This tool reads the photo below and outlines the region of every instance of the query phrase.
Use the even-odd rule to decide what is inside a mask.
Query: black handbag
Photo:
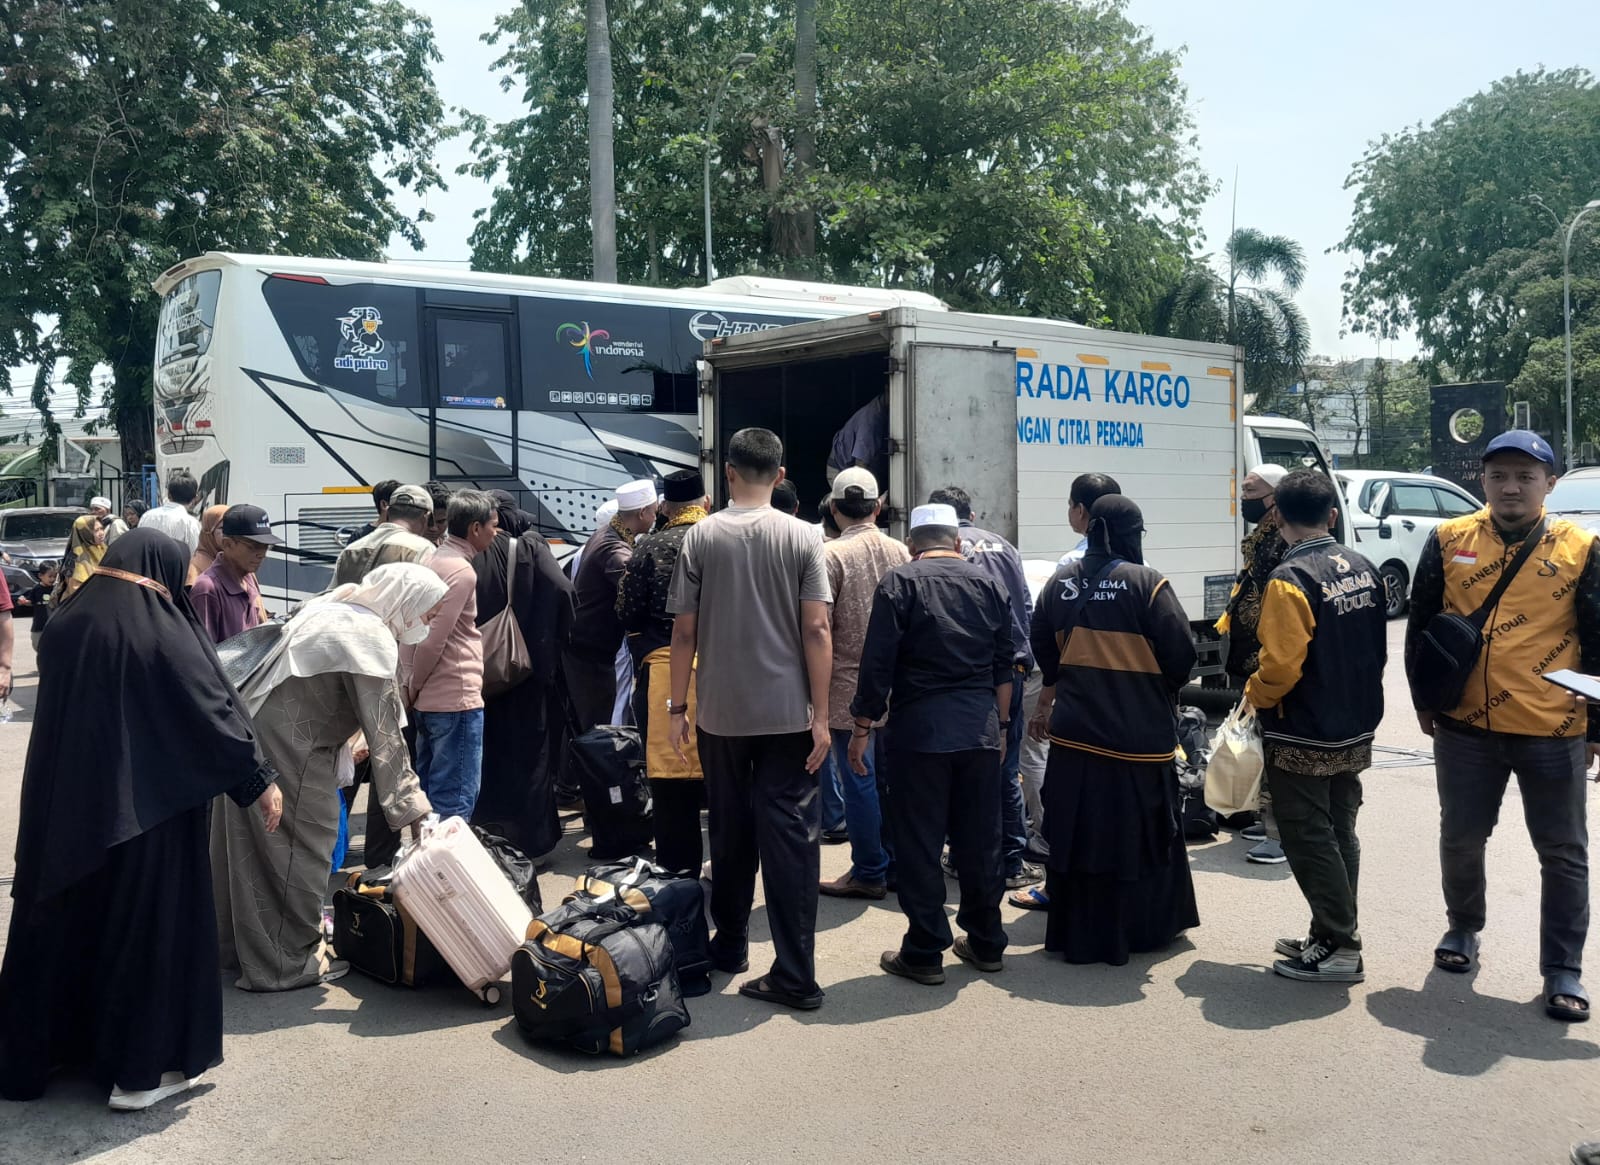
[[[359,971],[385,983],[416,988],[455,979],[446,962],[414,922],[393,900],[389,888],[390,873],[387,869],[352,873],[346,885],[333,894],[334,918],[334,947],[337,955]]]
[[[1424,708],[1437,713],[1447,712],[1457,707],[1483,647],[1483,630],[1489,618],[1518,572],[1542,539],[1546,524],[1542,519],[1525,538],[1519,550],[1502,571],[1494,587],[1481,605],[1470,616],[1446,611],[1433,616],[1421,633],[1414,655],[1409,678],[1414,700]]]

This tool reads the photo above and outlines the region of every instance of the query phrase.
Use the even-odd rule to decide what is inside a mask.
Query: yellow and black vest
[[[1486,623],[1483,648],[1459,705],[1445,715],[1468,728],[1523,735],[1583,738],[1587,717],[1568,692],[1540,678],[1548,671],[1579,666],[1577,589],[1596,537],[1565,518],[1549,518],[1539,545],[1518,572]],[[1445,611],[1470,616],[1485,599],[1520,544],[1507,545],[1496,530],[1488,508],[1441,524],[1435,532],[1443,563]]]

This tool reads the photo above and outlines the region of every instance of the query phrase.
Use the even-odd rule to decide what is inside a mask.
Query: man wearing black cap
[[[652,788],[656,859],[662,866],[677,871],[700,871],[703,853],[699,813],[704,800],[704,788],[697,750],[690,748],[680,758],[669,741],[670,720],[664,695],[670,693],[670,650],[674,618],[667,610],[667,598],[684,540],[692,526],[708,516],[709,499],[700,472],[686,468],[665,476],[660,530],[638,537],[618,588],[615,610],[625,632],[634,670],[633,715],[645,742],[646,768]],[[695,685],[690,683],[686,714],[692,727],[696,713]]]
[[[1587,1020],[1590,1005],[1580,980],[1589,913],[1585,771],[1600,754],[1600,722],[1571,693],[1543,678],[1561,669],[1600,673],[1600,556],[1594,535],[1566,519],[1546,517],[1543,502],[1555,483],[1555,457],[1548,443],[1531,431],[1513,429],[1490,440],[1483,457],[1484,510],[1440,524],[1426,542],[1413,583],[1406,639],[1406,665],[1421,729],[1432,737],[1441,807],[1440,861],[1449,928],[1434,950],[1435,966],[1454,973],[1474,970],[1486,912],[1485,850],[1511,773],[1517,774],[1525,822],[1541,863],[1541,970],[1546,1013],[1563,1020]],[[1445,630],[1429,624],[1444,613],[1470,619],[1485,605],[1504,578],[1510,578],[1482,622],[1482,645],[1458,699],[1444,707],[1428,641]],[[1531,537],[1536,544],[1519,563],[1518,554]]]
[[[230,507],[223,516],[220,527],[219,552],[211,567],[197,578],[190,591],[190,598],[202,625],[217,644],[263,621],[263,608],[255,575],[264,560],[270,546],[281,544],[284,540],[272,533],[269,515],[260,507],[242,504]]]

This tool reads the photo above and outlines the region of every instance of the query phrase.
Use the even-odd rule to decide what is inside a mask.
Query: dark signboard
[[[1480,480],[1482,455],[1488,441],[1508,428],[1506,389],[1503,382],[1474,382],[1434,386],[1431,390],[1430,420],[1433,474],[1458,484],[1482,501],[1483,495]]]

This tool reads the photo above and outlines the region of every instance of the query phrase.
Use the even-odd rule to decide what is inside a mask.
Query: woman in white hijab
[[[338,755],[356,731],[364,732],[371,758],[372,799],[394,830],[418,823],[431,809],[413,770],[401,734],[403,712],[397,682],[398,644],[426,636],[428,619],[445,594],[445,585],[431,569],[411,563],[380,566],[359,583],[345,585],[304,605],[289,622],[270,655],[240,689],[269,762],[277,769],[284,805],[278,832],[268,834],[253,817],[220,798],[213,808],[211,852],[223,966],[238,969],[237,987],[254,991],[288,990],[342,977],[348,965],[328,958],[321,941],[322,904],[339,825]]]

